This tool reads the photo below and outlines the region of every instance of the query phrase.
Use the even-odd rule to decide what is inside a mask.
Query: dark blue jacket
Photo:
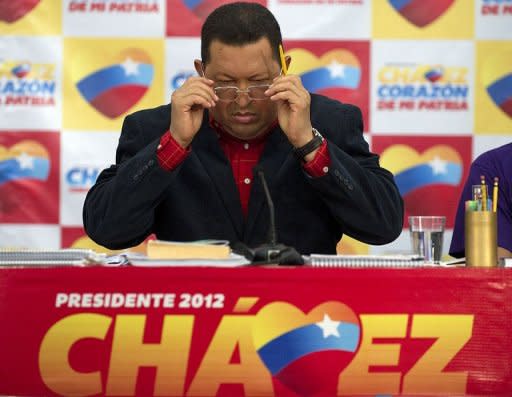
[[[125,248],[139,244],[151,233],[164,240],[189,241],[203,239],[225,239],[255,247],[267,241],[269,226],[268,210],[259,178],[254,178],[249,203],[248,217],[244,218],[230,164],[218,142],[217,135],[209,124],[207,110],[200,129],[191,145],[191,153],[178,168],[170,172],[161,169],[156,158],[156,151],[160,138],[170,125],[170,104],[156,108],[137,112],[125,118],[116,156],[116,163],[103,171],[87,195],[83,212],[84,226],[89,236],[98,243],[112,249]],[[300,162],[293,154],[293,148],[280,128],[276,127],[269,136],[259,163],[265,173],[275,207],[278,242],[295,247],[301,254],[318,253],[335,253],[336,244],[344,233],[369,244],[384,244],[392,241],[401,233],[403,220],[403,202],[391,173],[379,166],[378,156],[370,152],[362,134],[363,127],[360,109],[312,93],[311,112],[312,125],[327,139],[331,165],[325,177],[313,178],[306,174]]]

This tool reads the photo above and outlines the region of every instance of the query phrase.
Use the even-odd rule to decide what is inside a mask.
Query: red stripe
[[[125,85],[111,89],[99,95],[93,100],[90,103],[94,108],[104,115],[112,119],[117,117],[126,112],[139,101],[148,89],[148,87],[139,85]]]
[[[406,18],[417,26],[423,27],[431,23],[446,11],[450,7],[454,0],[442,0],[428,1],[422,0],[420,1],[414,1],[403,7],[400,11]]]
[[[509,98],[500,105],[500,108],[510,117],[512,117],[512,98]]]

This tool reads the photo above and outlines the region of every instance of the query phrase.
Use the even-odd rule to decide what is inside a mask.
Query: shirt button
[[[251,179],[249,178],[245,178],[244,181],[244,183],[248,185],[249,184],[251,183]]]
[[[244,149],[247,149],[245,150],[249,149],[250,146],[249,143],[245,143],[244,145]]]
[[[322,168],[322,170],[324,173],[328,173],[329,169],[326,165],[325,167]]]

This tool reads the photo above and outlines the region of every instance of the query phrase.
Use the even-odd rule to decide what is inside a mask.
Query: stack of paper
[[[179,242],[171,241],[153,240],[148,242],[147,249],[147,255],[127,255],[128,262],[133,266],[154,267],[177,266],[202,266],[225,267],[236,267],[249,264],[251,262],[243,256],[232,253],[227,240],[205,240],[190,242]]]
[[[205,240],[190,242],[183,242],[156,240],[150,240],[147,244],[147,257],[153,259],[172,259],[176,260],[183,259],[228,259],[231,251],[227,240]]]

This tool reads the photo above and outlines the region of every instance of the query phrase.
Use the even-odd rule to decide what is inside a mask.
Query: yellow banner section
[[[405,2],[381,0],[374,0],[372,4],[373,38],[380,38],[425,39],[429,38],[440,39],[473,39],[474,25],[474,0],[457,0],[453,1],[441,0],[429,0]]]
[[[23,1],[15,0],[6,1],[0,2],[0,35],[9,34],[36,35],[57,35],[62,33],[62,17],[61,2],[53,0],[27,0]]]
[[[66,38],[64,42],[63,90],[64,94],[63,109],[63,127],[67,129],[115,131],[120,130],[124,116],[137,110],[153,107],[164,102],[163,87],[164,39],[80,39]]]
[[[503,98],[511,94],[505,91],[511,88],[506,83],[505,78],[512,75],[512,42],[508,41],[481,41],[476,43],[476,68],[475,89],[476,93],[475,98],[475,134],[512,134],[512,115],[509,108],[505,108]]]

